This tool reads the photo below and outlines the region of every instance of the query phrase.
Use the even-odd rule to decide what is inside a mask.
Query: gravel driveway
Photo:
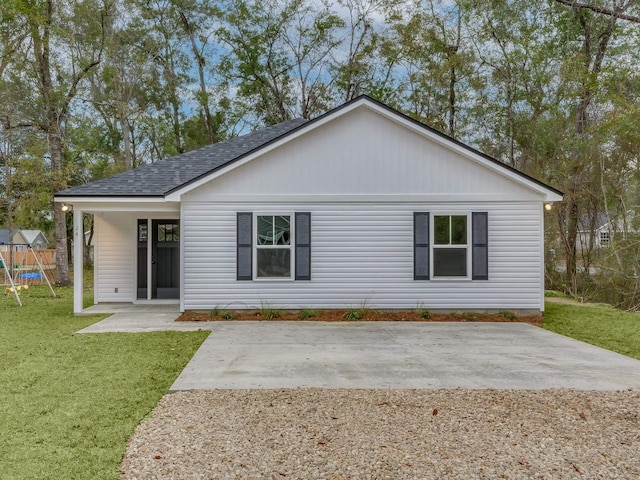
[[[412,479],[595,479],[640,479],[640,395],[639,391],[589,392],[565,390],[532,391],[460,390],[349,390],[290,389],[286,390],[230,390],[181,392],[165,396],[154,411],[153,417],[141,424],[131,439],[122,466],[122,479]]]
[[[130,440],[121,468],[123,479],[326,479],[330,480],[387,479],[635,479],[640,477],[640,362],[526,325],[456,324],[347,324],[333,325],[223,322],[209,325],[213,331],[172,388],[186,390],[164,396],[150,418],[141,424]]]

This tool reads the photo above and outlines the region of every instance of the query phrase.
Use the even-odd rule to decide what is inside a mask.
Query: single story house
[[[9,252],[9,243],[24,243],[24,239],[21,234],[19,229],[12,229],[10,233],[9,229],[4,228],[0,230],[0,251],[4,251]]]
[[[592,248],[597,249],[609,247],[611,241],[615,235],[621,235],[621,238],[626,238],[626,234],[637,234],[636,230],[632,225],[635,215],[633,210],[628,210],[626,214],[627,223],[623,221],[622,215],[612,212],[607,213],[599,212],[593,218],[587,215],[583,215],[578,221],[577,244],[578,251],[588,251]]]
[[[42,231],[40,230],[12,229],[11,235],[10,237],[8,229],[0,229],[0,251],[8,251],[9,245],[10,242],[14,244],[14,251],[21,251],[26,250],[29,244],[34,249],[46,249],[48,245],[48,241]]]
[[[364,95],[310,121],[293,120],[58,193],[55,200],[73,206],[75,249],[82,248],[82,213],[94,214],[94,302],[178,302],[181,311],[218,308],[254,308],[266,304],[279,308],[349,308],[363,305],[378,309],[497,310],[540,312],[544,306],[544,204],[563,200],[559,191]],[[82,311],[82,263],[75,262],[75,312]]]
[[[22,234],[26,241],[26,243],[30,244],[33,249],[46,249],[48,245],[48,241],[44,234],[41,230],[21,230]]]

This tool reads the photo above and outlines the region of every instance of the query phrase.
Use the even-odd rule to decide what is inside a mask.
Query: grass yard
[[[0,478],[8,479],[119,479],[119,467],[128,439],[142,419],[150,413],[206,337],[208,332],[163,332],[139,334],[72,335],[76,331],[103,317],[74,317],[72,313],[72,288],[55,289],[61,298],[53,299],[45,285],[21,292],[24,307],[18,307],[14,297],[0,296]]]
[[[640,314],[620,311],[608,306],[600,305],[575,305],[546,302],[543,323],[542,327],[548,330],[617,352],[640,360]]]
[[[137,425],[151,412],[209,332],[168,332],[121,334],[72,335],[76,331],[95,322],[102,317],[74,317],[72,313],[72,288],[56,289],[61,298],[52,299],[46,285],[21,292],[24,306],[20,309],[12,296],[0,296],[0,477],[4,479],[119,479],[119,466],[128,440]],[[640,314],[627,313],[603,306],[575,306],[547,302],[543,325],[546,329],[640,359]]]

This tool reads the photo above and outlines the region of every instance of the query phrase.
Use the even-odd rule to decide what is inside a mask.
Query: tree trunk
[[[84,266],[92,266],[91,250],[90,250],[94,232],[94,224],[92,215],[85,215],[85,219],[89,221],[89,235],[85,236],[83,231],[83,248]],[[84,226],[84,220],[83,223]]]
[[[124,165],[126,170],[133,168],[133,156],[132,152],[130,135],[131,129],[128,120],[124,114],[121,114],[120,123],[121,130],[121,134],[123,139],[124,151]]]
[[[54,201],[54,217],[55,239],[56,261],[56,284],[60,286],[68,285],[71,283],[69,273],[69,263],[67,247],[67,232],[65,212],[62,211],[62,204]],[[53,183],[53,191],[56,192],[62,190],[66,187],[66,180],[64,176],[62,165],[62,140],[57,123],[50,124],[50,131],[48,135],[51,160]]]
[[[198,101],[202,107],[208,134],[209,143],[213,144],[217,142],[217,134],[209,106],[209,94],[206,87],[205,74],[204,70],[206,61],[198,48],[197,42],[193,26],[187,18],[184,12],[179,12],[185,30],[190,40],[192,52],[197,62],[198,67],[199,83],[200,92],[197,96]]]
[[[615,27],[617,16],[612,16],[603,32],[597,36],[597,50],[593,50],[591,25],[588,20],[578,8],[574,7],[575,12],[582,27],[584,38],[582,49],[584,57],[584,66],[582,86],[576,112],[575,135],[577,140],[586,139],[588,124],[588,111],[594,96],[598,78],[602,68],[608,45]],[[578,143],[573,150],[571,159],[572,165],[568,180],[568,187],[565,192],[566,213],[568,214],[565,247],[566,271],[566,279],[572,293],[577,293],[577,253],[576,244],[579,216],[579,206],[580,192],[584,187],[582,183],[583,173],[588,166],[581,161],[583,154]]]

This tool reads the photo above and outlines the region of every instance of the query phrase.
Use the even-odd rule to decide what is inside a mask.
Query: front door
[[[153,234],[152,249],[152,298],[163,299],[179,299],[180,258],[180,225],[179,220],[152,220],[152,230]]]
[[[137,298],[142,299],[148,298],[148,288],[151,288],[151,299],[179,299],[180,257],[180,231],[179,220],[174,219],[166,220],[152,220],[150,232],[147,231],[149,226],[148,219],[139,219],[138,224],[137,290]],[[148,268],[149,252],[151,262],[150,277],[151,283],[148,282]]]

